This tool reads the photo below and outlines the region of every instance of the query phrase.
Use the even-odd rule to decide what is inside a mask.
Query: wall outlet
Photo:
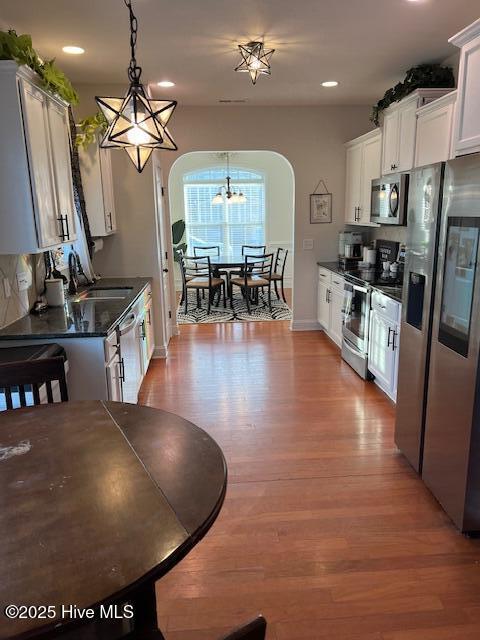
[[[22,271],[24,272],[18,272],[17,275],[17,279],[18,291],[22,291],[26,290],[31,286],[32,282],[31,274],[27,271]]]
[[[10,298],[11,294],[11,287],[9,279],[5,277],[4,279],[3,277],[3,289],[4,297],[5,299]]]
[[[304,239],[303,242],[303,250],[313,250],[314,246],[314,240],[312,239]]]

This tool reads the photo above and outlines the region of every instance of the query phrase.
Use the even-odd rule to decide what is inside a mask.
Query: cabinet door
[[[368,353],[368,369],[375,377],[381,387],[388,392],[392,389],[394,377],[394,369],[395,353],[392,348],[392,328],[390,323],[375,311],[372,311],[370,318],[369,342]]]
[[[104,207],[105,227],[106,233],[113,233],[116,229],[116,222],[114,198],[112,169],[110,151],[106,149],[99,148],[99,154],[101,173],[103,200]]]
[[[342,340],[343,314],[343,301],[344,297],[343,290],[332,288],[330,292],[330,305],[329,303],[330,311],[330,334],[332,338],[338,346],[341,346]]]
[[[324,328],[328,330],[329,328],[329,321],[330,315],[328,297],[329,287],[323,282],[319,280],[317,291],[317,319],[320,325]]]
[[[416,123],[417,100],[412,100],[403,105],[399,110],[399,127],[398,150],[398,159],[396,171],[408,171],[414,166]]]
[[[115,356],[106,366],[106,370],[108,394],[108,400],[121,402],[123,399],[122,391],[121,370],[120,372],[121,366],[118,356]]]
[[[44,93],[23,80],[20,83],[23,116],[29,163],[31,185],[35,207],[36,223],[39,248],[45,248],[57,245],[61,242],[55,193],[47,114],[47,98]]]
[[[454,148],[457,156],[480,151],[480,85],[479,81],[480,73],[480,35],[462,47],[458,80],[458,93],[456,110],[455,139]]]
[[[76,218],[73,194],[73,181],[71,165],[71,157],[68,114],[67,109],[48,98],[47,105],[54,174],[56,189],[57,208],[59,216],[63,216],[63,232],[65,241],[72,241],[76,238],[75,228]]]
[[[390,112],[385,114],[383,124],[382,162],[382,176],[397,171],[398,161],[399,131],[399,114],[398,109],[394,109]]]
[[[363,145],[362,180],[361,191],[361,201],[359,215],[359,222],[368,223],[371,221],[371,186],[372,180],[379,178],[381,173],[381,133],[379,132],[375,137],[366,141]]]
[[[442,107],[419,114],[417,118],[416,144],[415,157],[415,166],[419,167],[443,161],[447,161],[450,157],[451,147],[451,139],[454,104],[450,103]]]
[[[145,307],[145,325],[146,331],[147,349],[147,353],[148,361],[150,361],[154,351],[155,345],[154,334],[153,319],[152,302],[152,298],[147,303]]]
[[[361,204],[361,182],[362,160],[362,144],[358,144],[347,148],[346,155],[346,188],[345,211],[345,218],[346,222],[356,222],[358,218],[358,209]]]

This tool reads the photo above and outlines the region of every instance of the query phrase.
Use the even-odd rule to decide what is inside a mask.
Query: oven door
[[[368,345],[368,335],[370,300],[370,291],[368,287],[348,281],[344,283],[344,314],[343,335],[350,344],[354,346],[362,353],[366,353]]]

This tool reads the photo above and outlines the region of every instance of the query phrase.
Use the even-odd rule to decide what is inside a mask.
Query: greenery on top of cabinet
[[[104,134],[108,126],[108,123],[104,115],[101,111],[99,111],[93,115],[86,117],[79,121],[77,128],[78,131],[75,142],[76,146],[85,149],[96,140],[97,133]]]
[[[49,91],[56,94],[70,104],[78,104],[79,100],[78,96],[70,81],[60,69],[55,65],[55,59],[44,61],[40,58],[32,45],[32,41],[31,36],[27,34],[19,35],[13,30],[0,31],[0,60],[13,60],[19,64],[28,66],[38,74],[44,87]]]
[[[407,71],[404,81],[398,83],[393,87],[387,90],[382,99],[373,107],[370,119],[375,125],[379,125],[381,112],[393,103],[401,100],[417,89],[424,88],[455,88],[455,81],[452,68],[436,64],[422,64],[411,68]]]

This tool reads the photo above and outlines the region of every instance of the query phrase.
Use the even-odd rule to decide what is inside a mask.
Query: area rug
[[[207,299],[201,298],[201,307],[197,307],[196,291],[190,290],[188,294],[188,313],[186,313],[184,304],[179,305],[177,311],[177,320],[179,324],[213,323],[264,321],[279,321],[290,320],[292,316],[291,310],[283,300],[279,301],[272,292],[272,313],[269,309],[267,295],[259,294],[258,305],[251,303],[251,314],[248,313],[246,302],[239,290],[234,292],[232,311],[229,298],[225,308],[222,297],[218,307],[212,304],[210,314],[207,314]]]

